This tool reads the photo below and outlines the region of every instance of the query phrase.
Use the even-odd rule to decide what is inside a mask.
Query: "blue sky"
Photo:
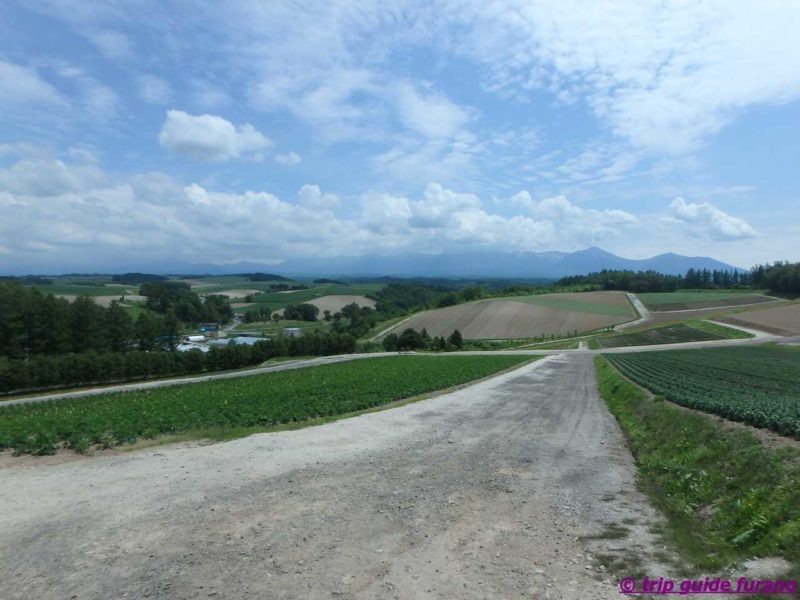
[[[8,2],[0,4],[0,271],[106,270],[134,262],[277,263],[289,257],[490,250],[568,251],[596,245],[626,257],[641,258],[664,252],[712,256],[740,266],[781,259],[800,260],[800,4],[793,2],[652,2],[578,3],[565,1],[251,2],[60,1]]]

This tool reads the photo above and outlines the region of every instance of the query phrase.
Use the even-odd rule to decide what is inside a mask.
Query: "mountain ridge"
[[[259,271],[291,276],[372,276],[415,277],[550,278],[554,279],[569,275],[579,275],[604,269],[641,271],[652,270],[667,274],[684,274],[689,269],[745,270],[709,257],[689,257],[669,252],[645,259],[630,259],[618,256],[596,246],[573,252],[476,252],[429,254],[373,255],[353,257],[298,258],[271,265],[246,262],[225,265],[203,264],[162,265],[156,272],[204,274],[230,274]]]

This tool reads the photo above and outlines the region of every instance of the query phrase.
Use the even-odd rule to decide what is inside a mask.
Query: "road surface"
[[[549,357],[452,393],[397,408],[296,431],[255,435],[231,442],[196,447],[168,447],[33,468],[16,466],[0,469],[0,578],[6,600],[142,598],[327,599],[619,598],[615,582],[599,565],[597,555],[627,556],[643,571],[668,573],[650,562],[651,551],[664,549],[649,531],[659,518],[635,487],[635,469],[618,427],[596,392],[591,352],[573,352]],[[626,535],[606,535],[610,526]]]

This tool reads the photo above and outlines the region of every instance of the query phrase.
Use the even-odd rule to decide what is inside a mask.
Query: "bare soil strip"
[[[732,316],[718,318],[717,320],[729,324],[759,329],[766,332],[779,335],[800,335],[800,304],[791,304],[762,310],[750,311]]]

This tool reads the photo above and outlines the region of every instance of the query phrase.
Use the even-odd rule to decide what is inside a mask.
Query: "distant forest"
[[[555,286],[595,285],[604,290],[617,290],[635,292],[670,292],[680,289],[767,289],[775,293],[800,294],[800,263],[778,262],[773,264],[759,265],[749,271],[727,270],[689,269],[685,275],[667,275],[653,271],[627,271],[605,270],[585,275],[564,277],[556,282]]]

